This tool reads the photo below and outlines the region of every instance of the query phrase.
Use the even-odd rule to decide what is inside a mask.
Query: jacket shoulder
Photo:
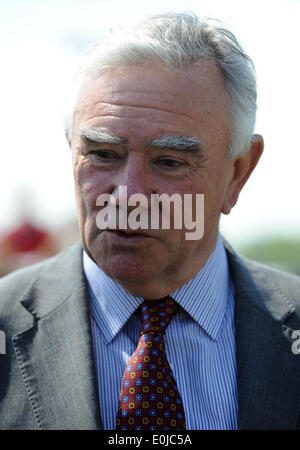
[[[291,312],[295,311],[297,316],[300,318],[300,277],[294,274],[288,273],[266,265],[248,259],[238,254],[225,242],[227,252],[231,276],[232,277],[235,290],[241,298],[246,299],[251,303],[271,316],[276,320],[284,320]]]
[[[63,273],[66,266],[68,264],[75,258],[75,253],[77,256],[81,248],[80,244],[78,243],[66,249],[54,256],[46,259],[41,262],[35,264],[15,271],[5,276],[0,279],[0,318],[5,315],[14,308],[15,303],[20,301],[20,300],[30,288],[37,278],[43,276],[47,276],[49,280],[55,281],[57,279],[58,275]]]
[[[270,290],[276,292],[276,291],[282,295],[294,306],[300,307],[300,276],[290,273],[253,261],[243,258],[245,266],[253,273],[255,273],[256,277],[263,282],[268,285]]]

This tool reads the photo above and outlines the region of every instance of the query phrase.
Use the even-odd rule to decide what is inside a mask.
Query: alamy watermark
[[[300,330],[294,330],[292,334],[292,339],[296,339],[293,343],[291,349],[293,354],[297,355],[300,354]]]
[[[149,230],[166,229],[178,229],[195,230],[185,233],[185,240],[198,240],[202,238],[204,233],[204,194],[184,194],[183,197],[177,193],[172,194],[171,196],[165,193],[161,194],[151,194],[150,199],[150,205],[148,198],[143,194],[138,193],[127,196],[127,186],[120,186],[118,190],[118,205],[115,195],[105,193],[98,195],[95,205],[103,207],[98,213],[96,219],[97,227],[101,230],[111,229],[126,230],[151,229]]]

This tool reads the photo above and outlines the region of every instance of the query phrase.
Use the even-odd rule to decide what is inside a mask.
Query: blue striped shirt
[[[181,307],[166,330],[165,339],[165,350],[184,405],[187,430],[237,429],[237,400],[233,286],[230,280],[226,253],[220,235],[216,246],[206,264],[193,279],[171,294]],[[115,429],[116,419],[123,374],[127,363],[137,346],[141,328],[141,318],[136,311],[144,299],[132,296],[108,276],[83,252],[83,263],[90,295],[90,305],[94,352],[103,427],[109,430]]]

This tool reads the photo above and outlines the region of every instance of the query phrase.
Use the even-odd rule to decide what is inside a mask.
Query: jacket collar
[[[34,318],[38,320],[50,313],[60,306],[74,293],[79,289],[86,285],[86,281],[82,265],[82,248],[80,243],[78,243],[55,257],[50,259],[42,265],[42,269],[37,277],[24,294],[21,303],[26,310],[29,311]],[[289,298],[283,292],[287,288],[286,284],[281,290],[280,280],[276,276],[275,271],[257,263],[248,260],[237,255],[228,243],[224,239],[224,243],[227,253],[231,271],[231,275],[237,296],[242,298],[266,314],[270,314],[273,319],[279,321],[285,320],[293,313],[295,309]],[[273,281],[272,285],[269,280]],[[258,270],[261,266],[262,270]]]
[[[238,296],[249,302],[266,314],[270,314],[273,319],[279,321],[287,319],[295,310],[294,306],[289,299],[283,292],[287,291],[286,281],[281,288],[281,279],[275,276],[277,271],[266,266],[249,260],[238,255],[224,239],[224,244],[227,251],[229,261],[231,270],[231,276]]]
[[[26,310],[30,312],[35,319],[38,320],[50,313],[63,304],[68,298],[85,284],[85,279],[83,271],[81,258],[82,250],[81,244],[77,243],[63,252],[41,264],[41,269],[37,276],[24,294],[21,303]]]

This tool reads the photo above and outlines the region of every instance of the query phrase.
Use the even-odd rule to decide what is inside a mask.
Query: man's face
[[[123,66],[103,73],[97,77],[88,80],[82,86],[75,111],[72,144],[76,197],[83,248],[105,273],[122,285],[133,294],[149,298],[163,297],[192,278],[206,262],[216,242],[219,218],[232,172],[232,164],[227,158],[230,135],[230,123],[222,76],[213,64],[204,63],[201,67],[189,67],[184,72],[163,70],[154,66],[136,67]],[[127,186],[127,196],[139,193],[150,199],[151,194],[204,194],[205,210],[204,237],[199,240],[185,240],[186,229],[173,229],[147,230],[147,236],[134,237],[108,230],[100,231],[95,223],[100,207],[95,205],[97,197],[104,193],[118,195],[119,186]],[[164,136],[193,138],[201,142],[201,150],[193,152],[152,146],[151,142]],[[103,133],[120,138],[120,143],[97,143],[80,137],[80,131],[99,128]]]

